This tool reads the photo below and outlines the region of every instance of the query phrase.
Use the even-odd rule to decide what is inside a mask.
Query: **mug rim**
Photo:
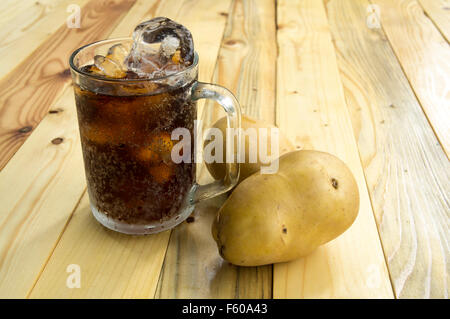
[[[108,82],[128,83],[133,82],[144,82],[159,81],[170,78],[170,77],[179,76],[180,74],[187,73],[193,69],[198,66],[198,61],[199,59],[198,54],[195,50],[194,55],[194,59],[192,64],[186,68],[178,72],[163,76],[159,77],[151,78],[139,78],[135,79],[113,78],[109,78],[86,72],[81,70],[79,67],[75,66],[74,60],[77,54],[88,47],[109,42],[115,42],[130,41],[134,40],[130,37],[124,37],[120,38],[105,39],[93,42],[84,45],[73,51],[69,59],[69,65],[72,70],[80,75],[96,79],[97,80]]]

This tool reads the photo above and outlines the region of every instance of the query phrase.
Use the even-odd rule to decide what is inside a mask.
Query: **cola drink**
[[[238,128],[240,116],[239,105],[232,93],[224,88],[215,85],[197,82],[198,66],[198,57],[194,50],[192,34],[183,26],[163,16],[142,23],[135,28],[132,39],[106,40],[89,44],[72,53],[70,60],[89,197],[93,214],[99,222],[110,229],[129,234],[145,234],[158,232],[173,227],[188,217],[193,210],[197,201],[220,194],[230,189],[238,182],[239,164],[229,164],[225,178],[209,185],[198,185],[195,180],[196,176],[194,141],[195,121],[197,117],[196,99],[207,98],[215,100],[224,107],[231,127]],[[181,128],[189,133],[191,140],[183,143],[179,151],[174,145],[179,142],[172,139],[172,132]],[[174,161],[172,152],[175,148],[184,161]]]
[[[154,21],[146,22],[136,27],[133,45],[116,44],[110,47],[106,55],[95,55],[93,64],[81,66],[80,71],[98,78],[85,77],[75,84],[75,97],[88,187],[92,208],[98,212],[119,223],[142,224],[160,223],[165,220],[170,220],[178,212],[195,180],[195,171],[193,143],[191,151],[192,157],[190,162],[174,163],[171,158],[171,150],[175,142],[171,138],[172,131],[179,127],[188,129],[193,137],[194,123],[197,115],[195,102],[190,98],[192,87],[197,75],[169,81],[165,80],[153,81],[184,70],[192,64],[192,41],[178,40],[187,32],[179,33],[180,26],[166,18],[159,18]],[[166,22],[156,36],[151,37],[147,27],[151,23],[153,34],[162,21]],[[143,51],[142,46],[147,45],[157,40],[161,47]],[[181,43],[191,46],[184,51]],[[147,40],[144,44],[137,41]]]
[[[126,96],[117,96],[95,93],[76,87],[75,94],[87,181],[91,204],[97,210],[118,221],[133,224],[145,224],[170,219],[179,209],[195,178],[195,165],[192,157],[191,162],[175,164],[171,159],[171,151],[174,143],[171,139],[171,132],[178,127],[187,128],[193,136],[193,124],[196,117],[196,105],[186,98],[193,84],[188,82],[185,86],[173,89],[169,87],[161,93],[141,95],[131,93]]]

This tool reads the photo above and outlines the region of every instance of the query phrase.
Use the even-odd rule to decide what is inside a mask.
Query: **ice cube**
[[[127,69],[126,65],[125,64],[125,60],[129,53],[129,49],[126,48],[124,44],[119,43],[113,46],[108,50],[106,58],[108,58],[112,60],[118,64],[122,70],[126,71]]]
[[[180,44],[180,42],[177,37],[172,36],[168,35],[170,36],[165,37],[161,43],[160,50],[160,54],[161,54],[168,59],[172,57],[177,50]]]
[[[136,156],[139,161],[146,163],[158,163],[162,160],[161,159],[158,153],[153,150],[149,148],[141,148],[136,152]]]
[[[94,63],[95,67],[101,71],[102,75],[112,78],[124,78],[126,75],[126,73],[122,68],[119,63],[112,59],[101,55],[96,55],[94,58]]]
[[[173,54],[171,59],[174,64],[180,64],[181,62],[181,55],[180,50],[176,50],[174,54]]]
[[[81,128],[81,132],[82,136],[91,142],[96,144],[103,145],[108,143],[116,145],[122,143],[127,143],[133,136],[134,131],[132,126],[128,123],[123,123],[112,125],[108,123],[101,123],[93,122],[95,123],[84,124]]]
[[[149,168],[149,172],[153,179],[155,181],[160,184],[162,184],[170,180],[175,174],[175,169],[174,165],[170,165],[163,163],[161,163],[156,166],[150,166]]]
[[[82,67],[81,70],[85,72],[94,74],[98,75],[103,76],[103,72],[94,65],[86,65]]]
[[[139,160],[145,162],[151,162],[156,163],[161,161],[167,164],[172,163],[171,158],[171,151],[174,144],[169,133],[165,132],[160,132],[154,134],[151,138],[149,143],[143,148],[138,150],[136,155]]]
[[[183,26],[165,17],[158,17],[137,25],[133,33],[133,44],[130,53],[125,61],[126,66],[131,70],[140,76],[149,78],[163,76],[175,72],[192,64],[194,56],[194,48],[191,32]],[[160,44],[158,49],[151,44]],[[176,67],[168,66],[172,64],[180,64]]]

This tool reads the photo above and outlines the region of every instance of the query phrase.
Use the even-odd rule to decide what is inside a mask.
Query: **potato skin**
[[[290,261],[309,254],[319,246],[337,237],[350,227],[356,218],[359,210],[359,194],[356,182],[351,172],[343,162],[331,154],[315,151],[303,150],[288,153],[279,158],[279,173],[262,175],[258,172],[243,181],[231,194],[219,211],[211,229],[221,256],[232,264],[244,266],[255,266]]]
[[[257,163],[249,163],[249,139],[245,138],[245,163],[240,163],[240,175],[238,183],[258,171],[259,171],[261,166],[267,165],[260,162],[259,155]],[[241,127],[244,131],[249,128],[266,128],[270,129],[276,127],[273,125],[250,117],[242,114],[241,119]],[[226,147],[224,147],[222,163],[206,163],[206,166],[211,175],[216,179],[222,179],[225,174],[225,165]],[[279,156],[295,149],[293,145],[280,131],[279,138]],[[226,139],[227,117],[222,117],[211,127],[220,129],[222,132],[224,146],[226,146]],[[267,150],[270,151],[271,144],[270,131],[268,133],[268,141]],[[205,146],[211,141],[205,141]],[[259,143],[258,145],[258,155],[259,153]],[[234,145],[237,144],[235,139]],[[258,144],[259,142],[259,136],[258,138]]]

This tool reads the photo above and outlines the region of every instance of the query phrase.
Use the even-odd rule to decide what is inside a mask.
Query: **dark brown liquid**
[[[118,96],[94,93],[89,90],[83,90],[78,86],[74,87],[86,174],[91,202],[100,212],[122,222],[137,224],[145,224],[169,219],[178,213],[195,180],[195,170],[193,142],[191,144],[191,162],[176,164],[171,160],[171,148],[179,141],[172,141],[170,137],[173,130],[180,127],[189,129],[192,138],[196,116],[196,103],[191,100],[190,95],[193,82],[180,88],[173,89],[167,88],[165,92],[152,95]]]

